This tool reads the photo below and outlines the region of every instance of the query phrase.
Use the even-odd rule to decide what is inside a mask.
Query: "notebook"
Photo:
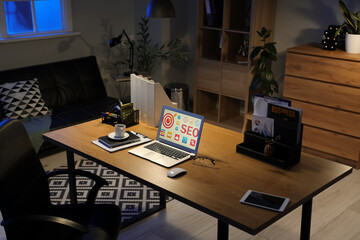
[[[166,167],[171,167],[196,156],[198,149],[204,121],[204,117],[196,114],[166,106],[163,106],[158,129],[156,140],[150,142],[128,151],[130,153]]]
[[[123,140],[114,140],[110,139],[106,134],[106,136],[102,136],[98,138],[98,141],[103,144],[109,148],[113,148],[124,145],[139,141],[140,141],[140,137],[137,136],[131,132],[127,131],[125,132],[129,134],[129,137]]]

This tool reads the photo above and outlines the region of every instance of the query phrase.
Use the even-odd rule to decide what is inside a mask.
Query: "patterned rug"
[[[75,169],[80,169],[91,172],[102,177],[108,181],[109,185],[102,187],[97,196],[96,203],[113,203],[120,206],[122,213],[122,222],[126,221],[137,215],[142,213],[159,205],[160,198],[159,197],[159,192],[127,177],[126,177],[115,171],[109,169],[97,163],[86,159],[76,161]],[[49,182],[51,197],[52,204],[63,204],[70,203],[68,181],[68,175],[59,175],[50,179]],[[95,182],[85,177],[76,177],[77,187],[77,194],[78,202],[85,202],[88,192]],[[61,167],[57,169],[63,169],[67,167]]]

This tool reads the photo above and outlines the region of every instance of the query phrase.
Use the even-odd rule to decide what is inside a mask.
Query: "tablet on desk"
[[[242,203],[251,205],[271,210],[281,212],[285,209],[290,200],[289,198],[282,197],[259,192],[252,190],[248,190],[245,194],[240,201]]]

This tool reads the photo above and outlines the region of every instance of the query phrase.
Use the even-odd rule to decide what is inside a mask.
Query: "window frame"
[[[74,35],[72,27],[71,1],[72,0],[60,0],[62,15],[62,24],[63,28],[60,30],[43,31],[39,32],[37,31],[37,27],[34,7],[32,7],[32,14],[34,25],[34,32],[23,33],[9,34],[7,32],[6,18],[5,11],[4,2],[28,1],[32,3],[32,6],[34,6],[34,0],[0,0],[0,43],[14,40],[18,41],[30,39],[48,38],[54,36],[54,37],[58,36],[67,35]]]

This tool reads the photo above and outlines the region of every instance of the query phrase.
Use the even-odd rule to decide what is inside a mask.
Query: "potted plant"
[[[140,30],[136,33],[137,39],[131,41],[134,45],[134,67],[137,73],[149,77],[154,67],[161,62],[173,62],[188,61],[188,53],[180,50],[182,41],[178,38],[163,44],[153,43],[150,34],[148,24],[149,19],[145,18],[142,18],[139,24]],[[104,58],[101,64],[102,68],[108,73],[115,75],[122,75],[125,65],[125,70],[129,63],[129,45],[128,41],[122,41],[117,47],[111,48],[109,46],[109,39],[113,38],[114,34],[112,28],[112,26],[107,19],[102,18],[100,26],[105,30],[101,37],[102,42],[101,42]]]
[[[360,10],[356,13],[351,13],[348,9],[345,4],[342,0],[339,0],[339,7],[343,16],[344,16],[345,20],[345,22],[341,25],[337,31],[336,31],[335,35],[336,37],[345,26],[347,31],[347,32],[345,36],[345,46],[346,52],[353,53],[360,53]]]
[[[252,72],[254,76],[252,80],[251,85],[252,90],[261,89],[263,94],[271,96],[274,92],[278,93],[278,85],[274,78],[274,74],[271,69],[271,65],[272,61],[277,61],[277,51],[275,46],[276,42],[267,42],[267,41],[271,34],[273,30],[268,30],[264,27],[262,27],[261,32],[257,31],[257,33],[261,38],[262,46],[257,46],[251,51],[250,56],[250,60],[254,62]],[[260,54],[259,58],[256,57]]]
[[[139,38],[136,40],[135,47],[135,63],[138,71],[147,75],[151,75],[154,66],[160,62],[158,61],[171,62],[169,61],[177,62],[184,61],[188,61],[188,53],[186,52],[180,51],[182,41],[178,38],[167,43],[159,44],[152,44],[149,31],[148,23],[149,19],[145,18],[141,18],[141,22],[139,24],[140,30],[137,34]]]

